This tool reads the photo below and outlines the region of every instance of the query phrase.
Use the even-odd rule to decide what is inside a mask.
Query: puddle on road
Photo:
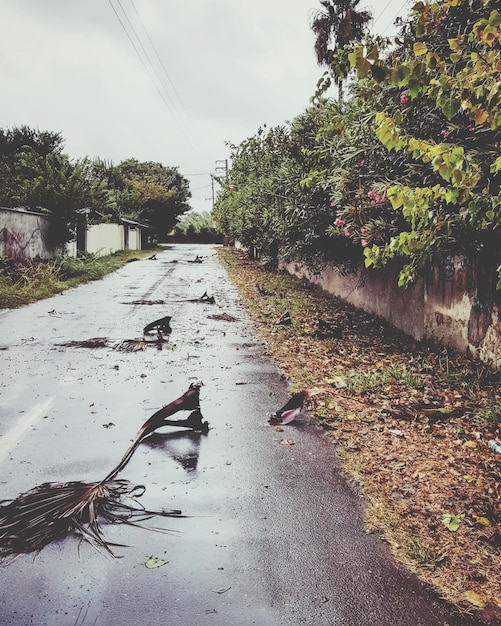
[[[153,451],[157,451],[170,458],[190,475],[190,477],[195,478],[200,455],[201,446],[208,433],[204,433],[189,431],[179,431],[175,432],[167,433],[156,432],[143,441],[143,445]]]

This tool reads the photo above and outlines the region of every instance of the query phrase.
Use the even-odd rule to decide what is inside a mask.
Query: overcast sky
[[[0,83],[3,89],[0,105],[0,128],[25,126],[62,133],[66,153],[73,159],[98,157],[117,164],[129,157],[176,167],[190,180],[193,197],[191,203],[196,210],[212,209],[211,175],[231,154],[225,142],[237,144],[256,133],[258,126],[282,124],[304,111],[324,69],[317,67],[313,51],[314,39],[310,26],[313,13],[320,8],[320,0],[0,0]],[[370,9],[374,15],[373,32],[388,35],[394,34],[393,21],[408,12],[406,0],[362,0],[360,7]]]

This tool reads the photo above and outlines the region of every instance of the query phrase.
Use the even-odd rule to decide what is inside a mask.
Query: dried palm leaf
[[[38,552],[49,543],[77,530],[82,537],[97,548],[115,556],[108,542],[103,538],[99,523],[100,518],[108,522],[135,525],[154,516],[180,516],[182,511],[174,510],[150,511],[138,504],[137,499],[146,491],[144,486],[132,485],[129,481],[116,479],[117,474],[124,468],[143,439],[160,427],[171,424],[195,429],[206,427],[199,409],[199,392],[201,383],[191,385],[187,392],[158,411],[145,422],[119,463],[104,480],[96,482],[84,482],[80,481],[44,483],[20,495],[14,500],[0,502],[0,559],[11,560],[23,553]],[[193,411],[186,420],[172,420],[166,419],[180,410]],[[137,506],[124,502],[124,497],[132,500]]]
[[[122,304],[133,305],[160,305],[165,304],[165,301],[161,299],[155,300],[146,300],[140,299],[135,301],[127,302],[122,302]]]
[[[144,350],[146,346],[146,343],[144,339],[139,340],[135,339],[133,340],[124,340],[120,342],[113,347],[114,350],[130,352],[135,352]]]
[[[79,341],[77,340],[70,341],[60,344],[56,344],[57,346],[70,347],[93,348],[99,348],[108,346],[108,342],[107,338],[103,337],[97,337]]]
[[[148,419],[139,430],[131,444],[116,467],[109,473],[105,480],[111,480],[121,471],[129,461],[136,449],[145,438],[159,428],[166,426],[178,426],[192,428],[196,430],[208,429],[207,423],[203,423],[199,403],[199,394],[202,383],[192,383],[187,392],[174,401],[165,406]],[[185,420],[169,420],[168,418],[181,410],[188,410],[194,412]]]
[[[203,302],[201,303],[215,304],[215,300],[214,296],[209,296],[206,290],[199,298],[185,299],[179,299],[169,301],[178,303],[180,302],[197,303]]]
[[[111,555],[115,556],[108,542],[104,541],[99,524],[99,518],[115,523],[125,523],[133,525],[157,515],[173,517],[181,516],[181,511],[176,510],[150,511],[141,506],[134,506],[121,501],[126,496],[134,501],[144,493],[144,487],[130,484],[127,480],[112,480],[101,482],[92,482],[88,483],[79,481],[68,482],[44,483],[19,496],[14,501],[0,502],[0,558],[9,560],[22,553],[39,552],[43,547],[75,530],[79,531],[83,538],[99,549],[103,549]]]

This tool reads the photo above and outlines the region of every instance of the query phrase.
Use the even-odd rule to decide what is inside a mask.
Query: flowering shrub
[[[217,201],[215,213],[224,230],[233,237],[275,255],[328,260],[356,259],[376,268],[397,257],[404,263],[398,284],[409,286],[426,266],[453,253],[498,255],[501,225],[500,174],[501,113],[498,80],[501,69],[501,17],[494,0],[447,0],[428,4],[417,1],[407,22],[403,23],[396,47],[392,52],[380,38],[368,38],[364,45],[353,45],[348,56],[358,78],[351,86],[351,98],[344,102],[330,102],[317,90],[315,104],[293,121],[283,138],[277,128],[242,143],[234,152],[232,170]]]
[[[501,226],[500,176],[501,160],[499,154],[501,115],[499,92],[499,73],[501,69],[501,15],[490,0],[451,0],[429,4],[419,2],[412,8],[412,18],[403,33],[405,41],[399,54],[385,61],[374,48],[366,55],[361,45],[350,56],[360,81],[372,84],[375,90],[395,90],[399,107],[387,107],[376,114],[376,134],[388,151],[407,157],[408,168],[402,180],[392,178],[385,192],[393,211],[398,211],[404,221],[404,228],[394,233],[387,231],[381,241],[365,247],[366,266],[379,266],[398,255],[408,260],[401,273],[399,284],[405,286],[413,282],[421,268],[451,252],[494,254],[498,251]],[[379,84],[375,85],[373,65],[378,67]]]

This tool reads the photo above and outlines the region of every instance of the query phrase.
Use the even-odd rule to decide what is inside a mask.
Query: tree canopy
[[[342,49],[355,73],[347,101],[333,101],[322,84],[307,110],[285,126],[259,131],[255,136],[233,147],[232,168],[216,203],[215,218],[231,237],[260,247],[266,255],[295,257],[310,263],[332,260],[339,262],[365,262],[366,266],[380,267],[394,258],[401,263],[399,285],[408,286],[416,280],[423,269],[456,253],[486,257],[495,260],[499,257],[501,220],[500,199],[500,127],[501,17],[493,0],[452,0],[432,3],[416,2],[394,41],[368,34],[363,42],[352,41]]]
[[[129,159],[117,165],[98,159],[84,159],[73,161],[63,152],[64,142],[60,134],[23,127],[0,130],[0,205],[7,207],[23,207],[44,212],[52,216],[51,233],[53,243],[60,244],[69,241],[72,237],[82,209],[91,209],[91,219],[101,221],[123,218],[142,221],[149,225],[156,237],[162,241],[175,225],[178,217],[190,209],[188,201],[191,196],[188,180],[180,174],[177,167],[166,167],[159,163],[145,162]]]
[[[348,46],[355,41],[361,41],[366,33],[367,27],[373,16],[369,10],[359,8],[360,0],[320,0],[322,9],[316,11],[312,20],[311,27],[315,35],[315,54],[319,65],[324,65],[332,69],[334,80],[339,90],[339,99],[343,99],[343,81],[349,72],[349,64],[346,52]]]

